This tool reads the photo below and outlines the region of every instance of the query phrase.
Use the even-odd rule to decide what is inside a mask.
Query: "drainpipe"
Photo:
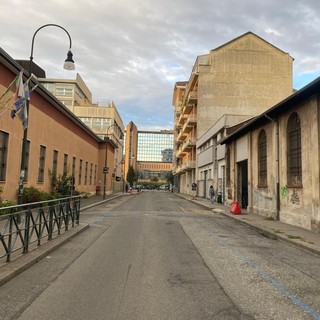
[[[280,174],[279,155],[279,122],[276,120],[270,117],[266,114],[265,113],[265,117],[269,120],[275,124],[276,128],[276,220],[279,221],[280,219],[280,185],[279,180]]]

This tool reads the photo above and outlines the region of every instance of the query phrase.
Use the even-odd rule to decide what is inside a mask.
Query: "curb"
[[[101,201],[90,204],[84,207],[80,207],[80,210],[86,210],[93,207],[104,203],[120,197],[122,197],[125,195],[116,195],[118,196],[114,196],[110,198],[105,199]]]

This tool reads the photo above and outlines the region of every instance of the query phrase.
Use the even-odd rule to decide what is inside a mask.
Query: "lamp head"
[[[73,55],[70,49],[67,54],[67,59],[66,59],[63,67],[65,68],[63,69],[70,70],[75,70],[74,60],[73,59]]]

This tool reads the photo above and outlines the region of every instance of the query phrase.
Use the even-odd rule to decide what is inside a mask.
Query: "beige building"
[[[303,228],[320,232],[320,161],[319,157],[320,151],[319,143],[320,139],[320,80],[319,78],[253,119],[236,131],[220,141],[226,148],[226,172],[229,177],[226,181],[225,196],[229,203],[236,199],[242,207],[265,216],[269,216],[289,224],[299,226]]]
[[[123,180],[122,165],[124,126],[122,120],[114,102],[94,103],[93,104],[91,92],[82,79],[78,73],[75,80],[63,79],[40,78],[39,81],[71,111],[96,134],[102,139],[106,137],[114,141],[117,147],[113,160],[112,185],[112,189],[115,191],[121,191],[123,188],[122,178]],[[98,183],[102,184],[102,180]]]
[[[226,152],[225,145],[218,144],[218,141],[225,137],[237,128],[242,126],[252,118],[251,116],[241,115],[231,115],[225,114],[204,134],[197,140],[197,155],[198,185],[198,196],[206,198],[210,198],[209,191],[209,187],[212,185],[214,189],[217,201],[221,202],[225,202],[224,192],[225,188],[226,175],[225,168],[226,164],[225,157]]]
[[[292,93],[292,66],[293,58],[287,53],[280,50],[253,33],[249,32],[211,51],[205,55],[198,56],[196,60],[190,76],[189,81],[176,83],[173,96],[173,103],[175,110],[175,156],[174,169],[178,177],[180,192],[185,193],[191,193],[191,183],[202,181],[201,174],[196,172],[197,160],[196,141],[206,133],[224,114],[230,114],[254,116],[260,113]]]
[[[130,122],[126,128],[125,135],[125,139],[124,158],[123,169],[124,175],[126,180],[127,173],[130,166],[132,166],[135,172],[137,171],[137,152],[138,134],[138,130],[135,124],[131,121]]]
[[[103,180],[103,168],[106,162],[109,167],[113,169],[114,150],[116,146],[112,141],[105,141],[100,138],[40,84],[30,95],[30,107],[28,117],[28,139],[26,153],[25,177],[24,186],[29,187],[35,187],[46,192],[50,192],[52,188],[49,174],[49,170],[62,174],[66,169],[75,179],[75,189],[80,192],[86,192],[95,193],[98,182]],[[6,90],[21,70],[21,66],[0,48],[0,95],[3,95],[0,101],[1,110],[0,123],[0,157],[1,161],[0,174],[0,186],[3,191],[2,198],[10,200],[16,200],[18,195],[18,185],[20,174],[22,138],[24,133],[22,125],[17,116],[13,120],[10,115],[13,108],[15,87],[13,86],[7,93]],[[112,170],[108,176],[108,182],[112,177]],[[107,191],[111,192],[111,185],[107,186]],[[106,150],[110,156],[106,160]],[[35,79],[31,85],[38,84]],[[23,79],[26,81],[26,74]]]

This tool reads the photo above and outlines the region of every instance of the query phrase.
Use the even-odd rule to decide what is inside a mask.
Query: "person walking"
[[[197,188],[197,184],[194,182],[191,187],[192,187],[192,199],[194,200],[196,197]]]
[[[212,204],[214,203],[214,198],[215,194],[213,186],[211,185],[209,189],[209,193],[211,205]]]

